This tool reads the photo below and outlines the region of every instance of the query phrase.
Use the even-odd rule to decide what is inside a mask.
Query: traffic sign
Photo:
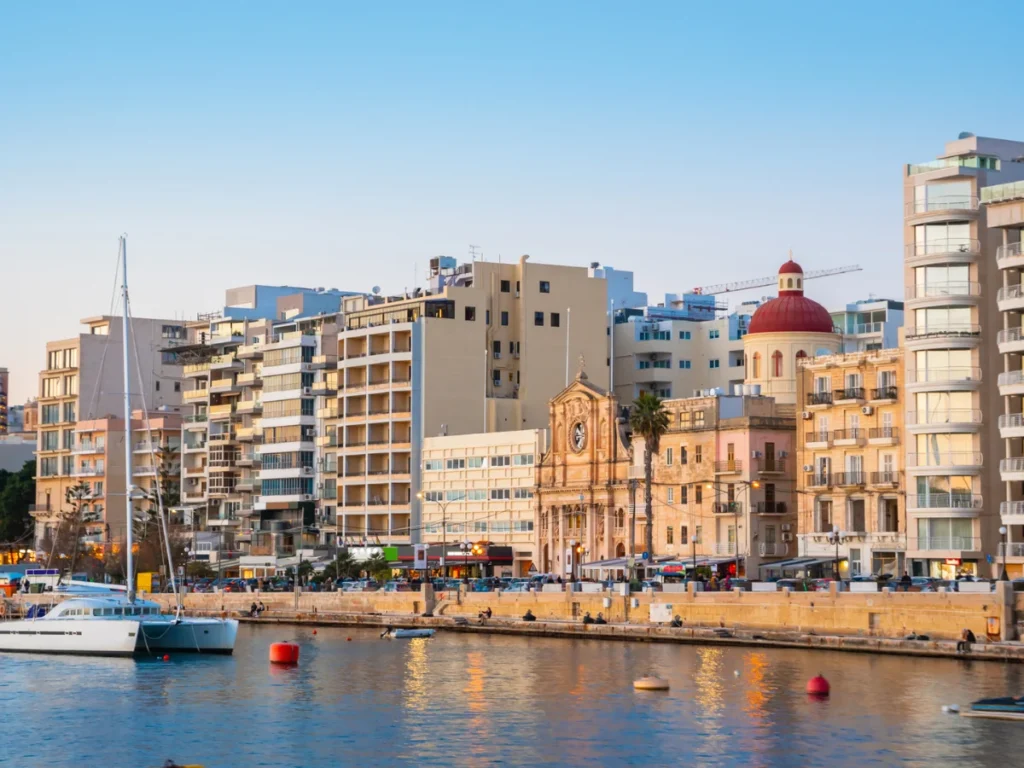
[[[646,561],[650,558],[649,552],[643,552],[642,555],[642,559]]]

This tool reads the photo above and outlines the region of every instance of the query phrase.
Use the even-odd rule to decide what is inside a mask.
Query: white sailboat
[[[94,584],[69,585],[71,591],[79,587],[87,591],[80,596],[69,598],[47,610],[40,606],[33,606],[26,618],[0,622],[0,651],[119,656],[172,651],[229,654],[233,652],[238,626],[237,620],[184,617],[172,566],[171,583],[177,598],[177,608],[174,615],[161,613],[161,606],[156,602],[136,599],[133,548],[132,469],[132,442],[125,439],[126,510],[127,518],[126,561],[127,587],[100,587]],[[130,317],[127,278],[126,238],[122,237],[119,244],[122,270],[124,415],[126,430],[131,430],[131,409],[129,351]],[[158,492],[158,507],[168,562],[172,563],[162,501]]]

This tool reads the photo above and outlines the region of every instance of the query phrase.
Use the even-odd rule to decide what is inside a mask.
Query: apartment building
[[[83,319],[84,332],[75,337],[46,343],[46,367],[39,374],[36,501],[32,513],[35,520],[37,546],[57,523],[61,513],[70,509],[65,497],[67,490],[84,477],[80,474],[81,460],[74,452],[77,442],[76,427],[80,421],[89,422],[123,412],[122,351],[122,319],[111,315]],[[181,366],[174,352],[165,351],[168,343],[184,334],[183,323],[171,320],[132,318],[131,332],[139,358],[137,366],[143,380],[137,381],[136,371],[132,371],[134,405],[155,409],[179,406],[182,398]]]
[[[908,489],[918,500],[949,499],[945,506],[930,506],[920,511],[907,509],[911,549],[907,554],[914,574],[947,575],[963,572],[989,574],[996,569],[985,561],[998,553],[1000,520],[996,512],[997,500],[1012,501],[1012,487],[993,470],[995,457],[1005,457],[1010,446],[1000,434],[997,416],[1016,406],[1012,399],[1013,355],[1001,355],[999,331],[1012,327],[1013,315],[1000,310],[998,292],[1013,285],[1013,270],[1006,274],[997,256],[1008,252],[1013,230],[989,225],[995,209],[978,204],[982,187],[1024,179],[1024,143],[963,134],[948,144],[938,160],[904,166],[904,227],[907,324],[903,332],[907,377],[906,424],[914,439],[906,444]],[[990,470],[985,472],[983,459],[990,459]]]
[[[185,364],[183,372],[189,385],[183,397],[191,412],[185,418],[182,441],[181,493],[183,521],[199,530],[219,533],[218,551],[241,552],[242,566],[273,573],[281,558],[294,557],[297,544],[318,538],[316,507],[317,501],[316,418],[324,409],[328,393],[324,369],[335,364],[337,311],[346,292],[285,286],[249,286],[227,290],[224,310],[187,325],[187,339],[173,348]]]
[[[903,325],[904,303],[888,299],[872,299],[861,300],[848,304],[841,309],[830,311],[835,328],[842,338],[841,351],[845,353],[886,349],[893,349],[899,346],[899,330]]]
[[[7,435],[9,426],[8,404],[9,396],[9,373],[7,368],[0,367],[0,436]]]
[[[497,575],[528,576],[535,560],[535,471],[546,446],[546,430],[535,429],[505,432],[485,433],[425,438],[422,445],[421,524],[420,542],[430,545],[444,545],[445,552],[455,552],[463,542],[484,544],[484,551],[507,557],[508,565],[482,564]],[[452,556],[447,564],[457,576],[460,560]]]
[[[566,386],[570,364],[582,358],[594,379],[608,384],[607,292],[605,279],[589,275],[588,268],[535,264],[525,256],[511,263],[477,261],[460,265],[450,256],[431,259],[428,289],[399,296],[350,297],[344,300],[344,328],[338,328],[338,391],[336,417],[325,423],[325,489],[336,480],[338,535],[346,542],[410,543],[420,535],[422,506],[415,493],[422,488],[422,444],[430,436],[540,429],[547,425],[549,399]]]
[[[695,391],[718,388],[730,393],[734,385],[744,381],[743,337],[759,303],[755,301],[745,303],[731,313],[725,314],[728,306],[712,295],[689,294],[667,294],[662,304],[631,309],[615,309],[610,355],[614,361],[613,386],[617,397],[624,403],[630,403],[644,391],[665,399],[692,396]]]
[[[903,477],[904,440],[908,439],[903,428],[904,417],[903,354],[898,348],[809,358],[800,362],[798,394],[803,404],[797,446],[800,556],[819,559],[820,575],[830,576],[834,571],[837,552],[841,578],[870,573],[899,577],[904,570],[908,547],[905,505],[920,512],[939,499],[909,495]]]
[[[997,281],[996,304],[1001,317],[996,334],[996,343],[1001,358],[997,382],[1001,403],[993,405],[998,414],[998,430],[1002,445],[1000,456],[999,496],[992,499],[992,507],[999,498],[1001,530],[999,566],[1004,562],[1010,579],[1024,576],[1024,449],[1024,333],[1021,326],[1024,313],[1024,294],[1021,277],[1024,272],[1024,237],[1024,182],[1010,182],[982,188],[980,198],[988,228],[999,235],[994,266],[989,284]]]

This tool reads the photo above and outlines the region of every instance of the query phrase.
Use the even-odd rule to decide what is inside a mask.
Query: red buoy
[[[353,638],[349,637],[348,636],[347,641],[351,642]]]
[[[317,634],[317,630],[315,629],[313,629],[312,632],[313,635],[315,635]]]
[[[166,662],[170,660],[170,656],[167,654],[165,654],[162,658],[163,661]]]
[[[813,696],[824,697],[830,695],[830,685],[826,678],[819,674],[808,681],[806,689],[807,693]]]
[[[269,659],[271,663],[284,664],[296,664],[299,660],[299,647],[297,644],[285,642],[271,643],[269,654]]]

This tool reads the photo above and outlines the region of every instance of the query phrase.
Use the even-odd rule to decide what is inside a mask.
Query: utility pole
[[[628,480],[628,485],[630,496],[630,512],[631,518],[629,534],[629,551],[628,555],[631,559],[635,558],[635,533],[636,511],[636,494],[638,486],[638,481],[635,477]],[[633,576],[633,567],[630,570],[630,579],[632,582]]]

